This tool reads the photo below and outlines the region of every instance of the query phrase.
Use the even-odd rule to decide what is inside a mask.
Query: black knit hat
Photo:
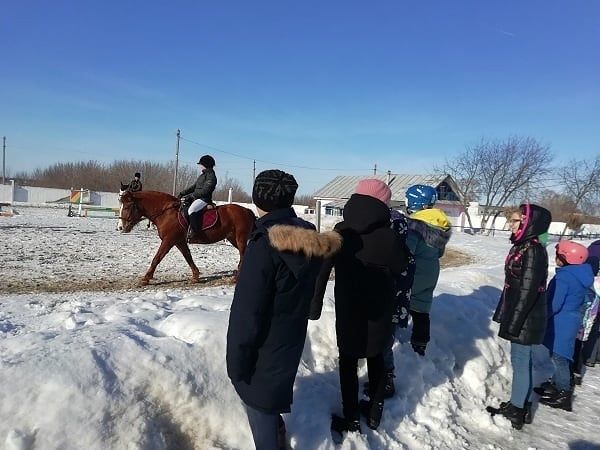
[[[267,170],[262,172],[256,177],[253,188],[252,197],[254,204],[262,210],[268,212],[280,209],[288,208],[292,206],[294,198],[298,185],[293,175],[284,172],[279,170]]]
[[[209,155],[205,155],[200,158],[200,159],[197,164],[199,164],[205,167],[206,168],[213,168],[217,164],[216,163],[213,157]]]

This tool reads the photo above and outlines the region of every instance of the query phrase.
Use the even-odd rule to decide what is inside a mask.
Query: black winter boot
[[[422,343],[416,342],[412,341],[414,342],[411,342],[412,347],[415,353],[419,354],[419,355],[424,357],[427,344],[426,343]]]
[[[567,390],[558,391],[552,395],[540,397],[539,402],[550,407],[560,409],[567,411],[572,411],[572,391]]]
[[[508,406],[502,410],[500,414],[510,420],[512,427],[518,430],[522,429],[524,423],[525,413],[525,408],[519,408],[515,406],[509,402]]]
[[[341,434],[349,432],[356,432],[361,433],[360,422],[359,420],[349,420],[334,414],[333,413],[331,423],[331,430]]]
[[[552,381],[550,380],[544,382],[538,387],[534,387],[533,390],[535,393],[541,396],[547,396],[556,394],[558,391],[556,387]]]
[[[365,400],[360,400],[359,405],[360,413],[366,418],[368,427],[374,430],[376,430],[380,424],[381,419],[383,410],[383,402],[377,403],[373,403],[369,401]]]
[[[394,381],[395,375],[393,371],[388,371],[385,378],[384,393],[384,399],[392,398],[395,394],[395,390]],[[371,397],[369,383],[365,381],[363,392],[367,397]]]
[[[511,404],[509,400],[505,402],[501,402],[497,408],[489,406],[485,410],[493,416],[498,414],[502,414]],[[525,405],[524,424],[532,424],[532,402],[527,402]]]

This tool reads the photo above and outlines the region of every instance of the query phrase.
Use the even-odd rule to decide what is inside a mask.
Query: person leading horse
[[[198,177],[195,183],[179,193],[179,198],[181,199],[183,208],[187,208],[187,212],[189,217],[189,227],[187,237],[187,241],[189,242],[195,239],[200,231],[201,227],[201,216],[202,212],[207,206],[213,207],[212,195],[217,185],[217,178],[214,170],[215,162],[214,158],[209,155],[205,155],[200,158],[197,164],[200,165],[201,173]]]

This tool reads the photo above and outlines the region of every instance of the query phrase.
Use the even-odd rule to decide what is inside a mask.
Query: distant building
[[[317,208],[320,205],[322,215],[341,216],[346,202],[353,193],[359,180],[369,178],[377,178],[387,183],[392,192],[391,206],[396,209],[405,208],[405,194],[408,187],[417,184],[434,186],[438,194],[438,200],[437,207],[444,210],[454,224],[457,224],[458,219],[464,208],[460,201],[458,186],[450,175],[430,175],[396,174],[389,173],[384,175],[366,176],[338,176],[316,191],[314,197],[317,202]]]

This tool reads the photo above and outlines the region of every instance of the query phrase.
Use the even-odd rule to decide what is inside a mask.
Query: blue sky
[[[371,174],[373,165],[400,173],[425,173],[482,136],[503,137],[513,134],[531,135],[552,146],[559,162],[573,157],[590,158],[600,153],[600,2],[586,1],[432,1],[428,2],[398,1],[125,1],[4,1],[0,21],[0,135],[7,135],[7,168],[13,173],[59,161],[80,160],[146,159],[164,161],[173,158],[176,128],[187,139],[250,158],[238,158],[182,141],[181,160],[190,164],[206,152],[216,157],[219,173],[237,177],[249,188],[252,174],[252,158],[288,166],[276,166],[296,174],[302,192],[311,192],[337,174]],[[257,170],[275,166],[260,162]],[[295,165],[329,170],[299,169]]]

